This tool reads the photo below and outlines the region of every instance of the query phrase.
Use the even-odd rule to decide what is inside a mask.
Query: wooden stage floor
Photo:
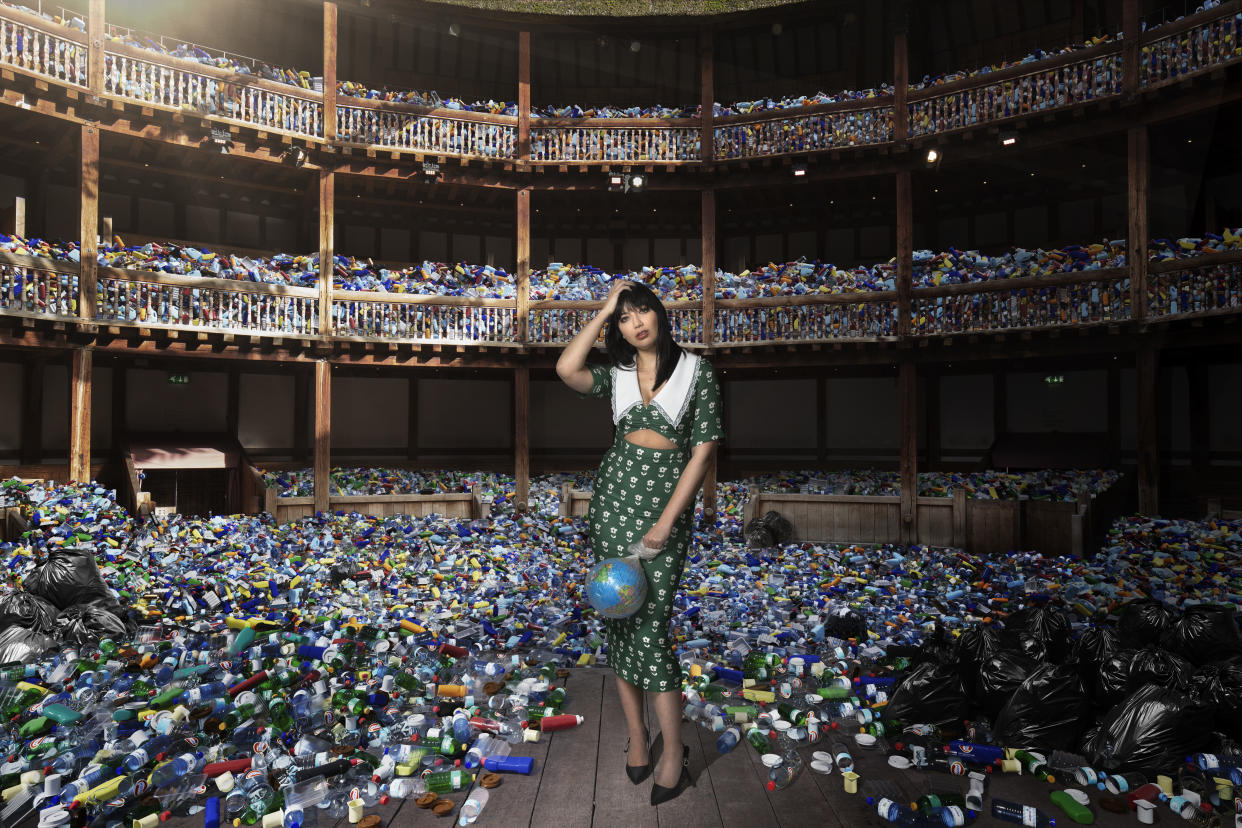
[[[577,668],[570,673],[565,711],[585,716],[585,724],[544,737],[539,743],[515,745],[513,754],[534,756],[535,772],[529,776],[503,774],[503,783],[491,791],[489,801],[476,826],[583,828],[690,828],[694,826],[726,826],[740,828],[825,828],[890,825],[866,805],[866,793],[845,794],[841,774],[821,775],[807,769],[788,790],[766,792],[767,773],[755,751],[744,743],[723,757],[716,751],[714,734],[683,721],[683,737],[690,746],[690,768],[698,783],[677,799],[653,809],[649,803],[650,777],[636,787],[624,776],[624,723],[611,671],[606,668]],[[890,768],[878,749],[853,751],[862,786],[868,778],[892,781],[910,801],[931,786],[964,792],[968,783],[963,777]],[[990,795],[1034,805],[1055,818],[1061,827],[1075,824],[1047,798],[1054,787],[1030,777],[999,775],[991,781],[985,808],[990,808]],[[457,805],[452,814],[441,818],[407,800],[366,810],[381,817],[381,828],[455,825],[467,792],[448,795]],[[1097,826],[1136,825],[1135,816],[1111,814],[1094,805],[1100,794],[1091,790]],[[165,822],[166,828],[200,828],[201,816]],[[970,824],[981,826],[1008,825],[990,816],[990,811]],[[333,825],[320,818],[316,828],[351,828],[345,818]],[[1157,818],[1166,824],[1183,823],[1166,808]],[[811,748],[801,750],[809,764]]]

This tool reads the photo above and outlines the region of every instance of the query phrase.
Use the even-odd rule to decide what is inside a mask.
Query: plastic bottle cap
[[[761,760],[765,767],[772,768],[778,767],[783,763],[783,759],[779,754],[767,753],[762,755]]]
[[[899,754],[893,754],[888,757],[887,761],[888,765],[896,769],[909,769],[913,764],[910,759]]]

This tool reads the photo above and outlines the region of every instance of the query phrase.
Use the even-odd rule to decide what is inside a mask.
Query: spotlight
[[[227,154],[234,145],[231,139],[230,131],[225,127],[212,127],[210,134],[212,143],[218,147],[221,154]]]
[[[647,182],[645,176],[640,173],[628,173],[624,174],[610,173],[608,177],[608,192],[618,192],[631,193],[642,192],[645,188]]]
[[[1010,130],[1000,131],[1000,138],[1002,146],[1008,147],[1016,144],[1018,139],[1016,131]]]
[[[300,147],[295,146],[289,148],[282,156],[282,162],[295,167],[302,167],[306,163],[307,157],[306,151]]]
[[[641,43],[637,40],[632,40],[630,46],[630,50],[635,53],[639,52],[641,48]]]
[[[628,177],[626,184],[628,191],[640,191],[644,189],[646,184],[645,176],[641,174],[633,174]]]
[[[803,160],[795,160],[792,165],[792,174],[796,177],[801,177],[807,175],[807,162]]]
[[[448,28],[448,32],[450,36],[457,37],[460,35],[461,28],[459,24],[453,22]]]
[[[771,27],[771,31],[772,35],[776,36],[780,36],[783,32],[783,25],[779,22],[774,22]]]
[[[927,151],[925,162],[925,166],[930,169],[937,169],[943,158],[943,154],[939,149],[932,148]]]

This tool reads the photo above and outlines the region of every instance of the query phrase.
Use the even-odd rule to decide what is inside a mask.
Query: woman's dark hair
[[[673,339],[666,309],[651,289],[639,283],[634,283],[619,294],[616,308],[610,318],[605,338],[606,349],[613,365],[626,368],[635,367],[637,350],[625,340],[620,331],[618,322],[623,313],[629,310],[650,310],[655,311],[658,361],[653,389],[659,388],[669,379],[679,360],[682,349]]]

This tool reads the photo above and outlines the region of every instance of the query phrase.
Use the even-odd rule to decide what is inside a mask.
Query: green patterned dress
[[[691,447],[723,439],[719,390],[714,372],[708,361],[687,353],[681,359],[689,361],[678,382],[677,371],[648,405],[641,402],[634,370],[591,365],[593,384],[588,396],[611,397],[616,435],[598,470],[588,514],[589,538],[597,560],[622,556],[657,523],[689,460]],[[649,692],[679,689],[682,675],[672,650],[669,631],[675,597],[691,535],[693,503],[676,520],[662,554],[642,564],[649,581],[645,605],[629,618],[605,621],[609,645],[608,662],[620,677]],[[641,429],[653,430],[677,445],[670,450],[639,447],[625,439],[625,435]]]

